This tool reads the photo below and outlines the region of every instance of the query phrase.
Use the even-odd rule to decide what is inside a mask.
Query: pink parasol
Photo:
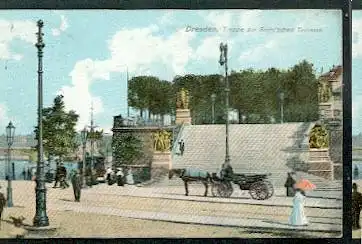
[[[308,180],[306,179],[301,179],[301,180],[297,182],[294,186],[296,189],[300,189],[304,191],[311,190],[317,189],[316,188],[316,186]]]

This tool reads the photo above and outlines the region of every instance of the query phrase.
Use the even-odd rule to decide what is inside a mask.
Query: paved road
[[[306,212],[310,222],[309,226],[296,228],[288,225],[288,219],[291,209],[292,199],[290,198],[276,196],[264,201],[253,200],[245,194],[239,191],[235,197],[227,199],[208,197],[201,197],[204,189],[195,185],[190,188],[191,196],[184,196],[184,189],[179,187],[165,187],[161,188],[126,186],[127,187],[110,186],[103,184],[82,191],[81,203],[73,203],[73,196],[71,187],[64,190],[51,188],[49,183],[47,195],[47,206],[50,211],[68,211],[103,214],[131,218],[183,223],[191,223],[205,225],[242,227],[246,228],[283,231],[291,231],[296,230],[313,232],[317,238],[319,232],[337,233],[341,231],[342,225],[342,218],[341,201],[334,199],[311,198],[307,200]],[[35,205],[34,182],[19,182],[13,183],[14,205],[29,207],[33,210]],[[1,190],[5,192],[5,182],[0,182]]]

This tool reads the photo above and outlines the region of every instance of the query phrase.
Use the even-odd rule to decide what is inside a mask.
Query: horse
[[[178,175],[184,182],[185,190],[185,194],[187,197],[189,192],[188,189],[188,183],[191,182],[202,182],[205,187],[205,191],[204,195],[205,197],[207,196],[209,183],[211,183],[212,188],[213,187],[211,174],[208,172],[203,170],[187,168],[182,168],[184,169],[173,169],[169,170],[169,180],[170,178],[171,180],[174,175]]]

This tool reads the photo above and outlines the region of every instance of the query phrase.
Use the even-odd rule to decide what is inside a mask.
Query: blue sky
[[[357,11],[357,10],[352,13],[353,18],[352,19],[352,32],[353,30],[352,37],[352,52],[353,56],[352,63],[352,133],[357,134],[362,133],[362,88],[361,84],[362,80],[362,24],[362,11]]]
[[[37,100],[37,57],[35,45],[36,21],[41,18],[44,22],[44,38],[46,46],[44,50],[44,106],[49,106],[57,93],[64,94],[67,108],[76,110],[80,117],[78,129],[89,123],[91,103],[93,100],[96,124],[108,132],[112,126],[113,115],[126,114],[127,109],[126,92],[126,66],[131,77],[139,75],[154,75],[170,81],[174,76],[189,73],[202,74],[221,73],[218,63],[220,42],[227,41],[229,46],[229,68],[235,70],[246,68],[264,69],[269,67],[288,68],[305,59],[314,63],[317,72],[326,71],[334,65],[342,64],[341,12],[336,10],[287,10],[281,11],[239,10],[187,11],[178,10],[116,11],[93,10],[50,11],[10,11],[0,11],[0,128],[4,128],[11,119],[17,128],[17,134],[31,133],[36,122]],[[356,40],[360,51],[356,53],[353,77],[355,81],[362,76],[362,70],[355,69],[361,61],[362,49],[362,41]],[[208,27],[219,31],[206,32],[186,31],[198,27]],[[354,98],[361,100],[362,91],[354,81]],[[295,28],[290,32],[278,32],[275,28]],[[354,107],[354,117],[361,113],[362,107]],[[362,27],[362,15],[354,14],[354,18],[360,18]],[[269,31],[260,31],[260,27],[269,28]],[[247,33],[248,27],[255,30]],[[355,122],[354,131],[359,127]],[[317,32],[310,29],[320,29]]]

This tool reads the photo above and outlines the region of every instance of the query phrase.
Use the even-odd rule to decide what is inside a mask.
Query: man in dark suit
[[[353,230],[360,229],[360,214],[362,203],[362,194],[358,192],[358,187],[356,183],[353,183],[352,188],[353,189],[352,196],[352,228]]]
[[[82,185],[82,178],[80,174],[79,170],[76,170],[72,176],[71,180],[74,194],[75,200],[76,202],[80,202],[81,191]]]
[[[184,152],[185,148],[185,144],[182,138],[181,141],[179,143],[180,155],[182,156]]]
[[[284,186],[286,187],[286,196],[289,197],[294,197],[295,193],[294,185],[296,182],[294,178],[292,177],[292,173],[288,173],[287,179]]]

